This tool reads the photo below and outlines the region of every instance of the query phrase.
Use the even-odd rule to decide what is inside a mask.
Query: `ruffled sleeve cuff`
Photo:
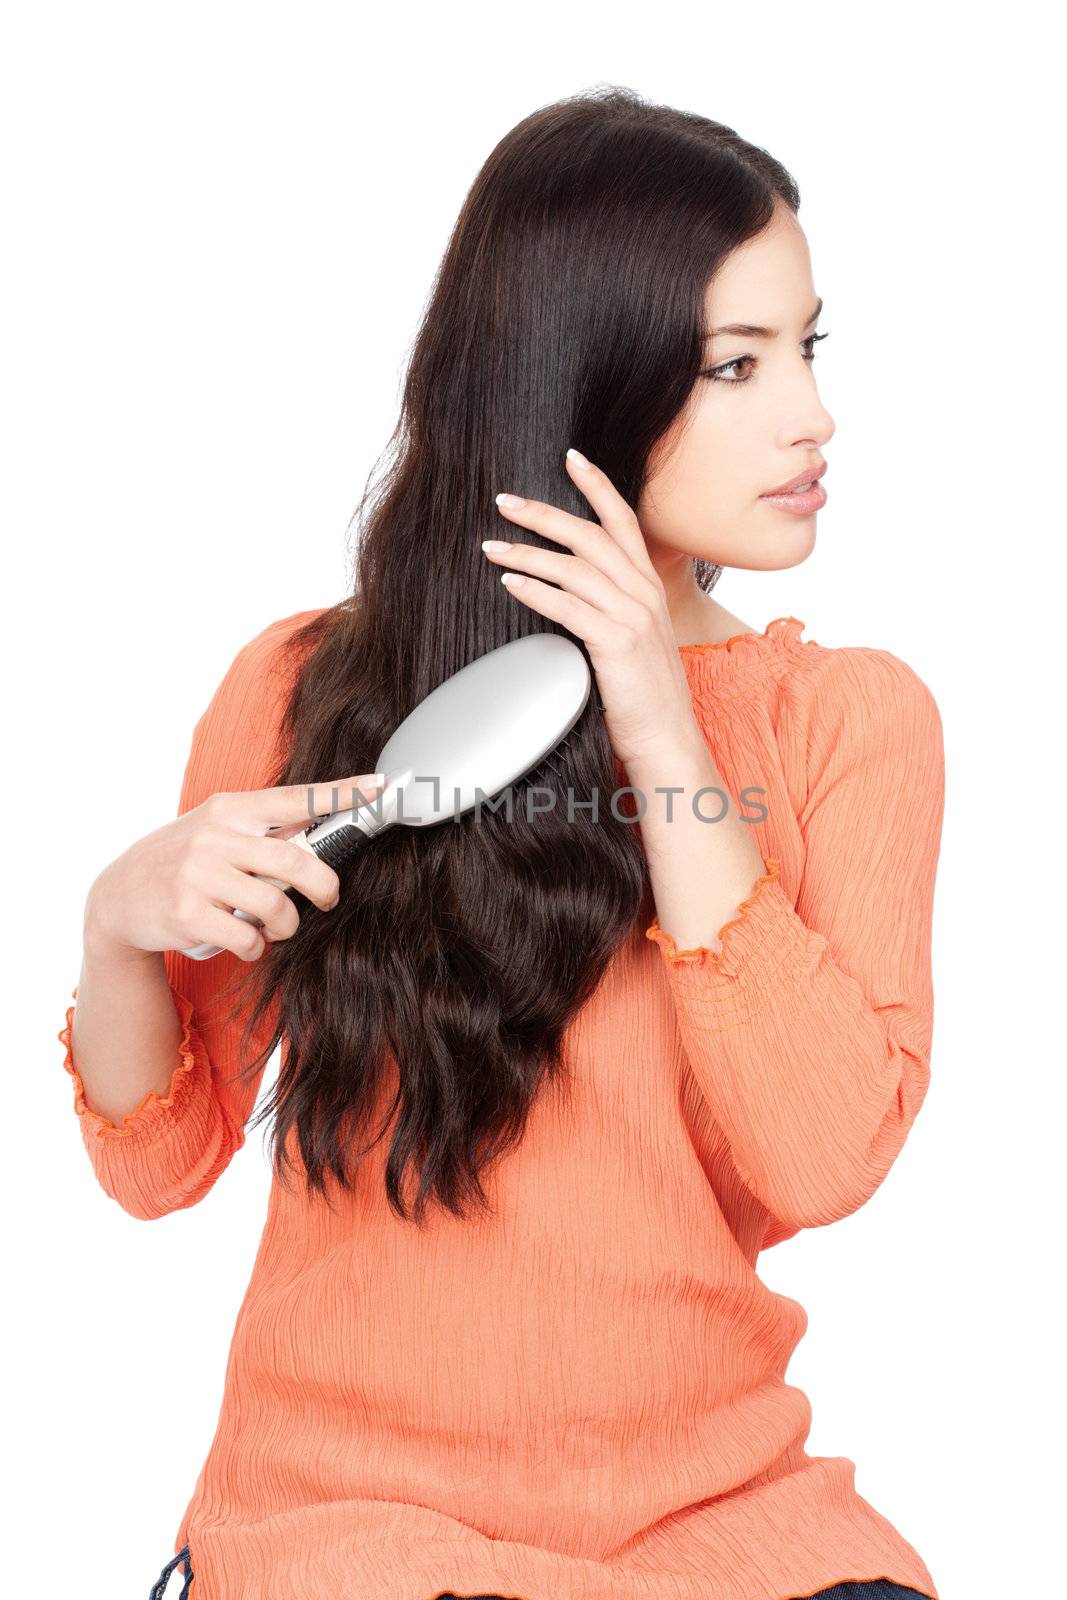
[[[748,1020],[785,985],[800,977],[808,963],[811,935],[793,908],[781,885],[779,860],[764,857],[765,872],[759,877],[751,893],[741,904],[737,915],[719,929],[720,952],[704,946],[678,950],[673,937],[660,927],[657,915],[644,936],[658,946],[675,987],[699,992],[701,1022],[715,1032]]]
[[[185,996],[172,988],[171,993],[182,1024],[182,1036],[178,1044],[177,1059],[166,1094],[161,1098],[153,1091],[149,1091],[140,1104],[124,1116],[118,1124],[88,1106],[85,1096],[84,1085],[73,1059],[72,1046],[72,1027],[75,1005],[68,1006],[65,1026],[56,1037],[67,1048],[63,1066],[74,1082],[74,1109],[87,1132],[91,1130],[99,1138],[129,1138],[140,1135],[151,1135],[163,1121],[180,1113],[194,1089],[194,1071],[198,1057],[204,1048],[193,1022],[193,1005]],[[71,998],[77,1000],[76,986]]]

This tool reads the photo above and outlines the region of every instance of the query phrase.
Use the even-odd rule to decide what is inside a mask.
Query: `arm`
[[[63,1065],[74,1083],[74,1105],[83,1141],[101,1188],[133,1216],[148,1220],[196,1203],[207,1193],[241,1145],[265,1067],[228,1083],[240,1067],[240,1029],[245,1013],[227,1020],[235,999],[223,992],[248,966],[228,950],[207,961],[197,962],[176,951],[153,952],[121,962],[95,948],[87,931],[81,978],[58,1039],[67,1047]],[[179,800],[179,816],[202,803],[211,793],[264,787],[269,783],[278,751],[277,735],[290,683],[280,652],[287,634],[311,615],[299,613],[272,624],[238,653],[195,728]],[[116,1070],[108,1072],[110,1104],[118,1104],[117,1082],[124,1083],[127,1103],[136,1099],[135,1085],[156,1081],[132,1111],[111,1118],[87,1089],[75,1059],[79,1015],[84,999],[87,1049],[98,1055],[97,1039],[106,1035],[115,1053]],[[250,1047],[255,1054],[269,1039],[277,1013],[273,1007],[258,1029]],[[102,1074],[94,1068],[92,1081],[102,1083]]]
[[[771,857],[719,937],[719,947],[679,949],[656,917],[646,934],[661,950],[683,1040],[694,1073],[731,1147],[739,1174],[773,1217],[767,1241],[776,1242],[803,1227],[826,1224],[859,1208],[881,1183],[906,1138],[928,1088],[933,1015],[931,964],[932,907],[944,804],[944,762],[941,721],[934,698],[912,669],[888,652],[850,647],[834,651],[815,681],[808,739],[808,794],[798,819],[805,845],[804,869],[794,904]]]

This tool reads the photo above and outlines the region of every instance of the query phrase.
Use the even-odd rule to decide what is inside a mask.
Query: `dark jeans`
[[[898,1585],[886,1579],[877,1579],[866,1581],[845,1581],[819,1591],[814,1595],[794,1597],[794,1600],[910,1600],[917,1595],[923,1600],[930,1600],[923,1593],[910,1587]],[[433,1600],[509,1600],[509,1598],[496,1595],[482,1595],[467,1597],[459,1597],[450,1592],[441,1592]]]
[[[170,1575],[179,1564],[183,1564],[184,1583],[180,1593],[180,1600],[188,1600],[193,1577],[188,1545],[185,1545],[164,1567],[150,1593],[149,1600],[163,1600]]]
[[[922,1596],[922,1592],[884,1579],[866,1581],[845,1581],[808,1596],[794,1597],[794,1600],[909,1600],[915,1596]],[[193,1577],[188,1546],[185,1546],[166,1564],[151,1591],[149,1600],[163,1600],[170,1575],[180,1563],[183,1567],[184,1581],[179,1600],[188,1600]],[[513,1600],[513,1597],[504,1597],[492,1594],[459,1597],[447,1590],[436,1595],[435,1600]]]

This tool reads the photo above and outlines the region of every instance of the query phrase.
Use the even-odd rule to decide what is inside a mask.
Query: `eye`
[[[812,334],[802,341],[802,345],[809,346],[814,346],[815,343],[829,336],[828,332]],[[813,347],[806,352],[804,359],[810,362],[814,361],[815,353]]]
[[[700,377],[737,386],[750,380],[753,373],[749,372],[742,376],[724,376],[744,363],[755,364],[756,358],[748,355],[734,358],[730,361],[701,373]],[[809,336],[801,341],[802,347],[813,346],[817,342],[828,337],[829,333],[817,333]],[[812,363],[815,357],[814,348],[807,350],[803,358]]]
[[[741,356],[699,375],[705,378],[720,382],[735,384],[747,382],[752,373],[748,373],[742,377],[727,375],[744,363],[753,363],[756,358],[749,356]]]

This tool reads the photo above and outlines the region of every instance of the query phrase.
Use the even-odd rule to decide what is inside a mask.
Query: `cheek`
[[[741,502],[752,499],[751,484],[754,480],[751,456],[744,433],[730,413],[727,405],[709,400],[701,405],[675,455],[677,484],[688,500],[698,502],[708,509],[734,513]]]
[[[693,457],[693,470],[699,470],[718,501],[736,512],[754,504],[765,485],[769,459],[774,458],[773,429],[768,418],[758,416],[756,406],[743,395],[731,394],[728,389],[713,389],[704,399],[693,417],[693,427],[689,430],[688,449]]]

